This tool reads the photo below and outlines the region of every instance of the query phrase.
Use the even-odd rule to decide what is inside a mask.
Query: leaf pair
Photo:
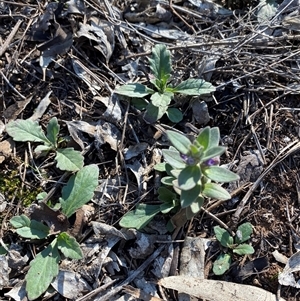
[[[47,153],[50,151],[56,151],[55,161],[57,162],[57,168],[67,171],[78,171],[83,167],[84,163],[84,159],[80,152],[75,150],[72,148],[58,148],[58,136],[60,128],[56,117],[54,117],[48,122],[47,128],[46,135],[39,124],[31,119],[23,120],[18,120],[12,121],[7,124],[6,129],[7,133],[16,141],[26,142],[27,141],[32,142],[43,143],[42,145],[38,145],[35,149],[35,153]]]

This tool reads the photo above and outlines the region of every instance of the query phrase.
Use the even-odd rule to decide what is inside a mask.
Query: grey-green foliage
[[[50,284],[59,272],[60,252],[66,257],[73,259],[81,259],[83,255],[79,245],[75,238],[65,232],[61,232],[53,239],[51,243],[32,260],[30,264],[30,268],[26,276],[26,289],[29,300],[33,300],[39,297],[46,291]],[[60,201],[61,212],[69,217],[75,213],[77,209],[86,203],[92,198],[94,191],[98,184],[99,170],[96,164],[85,166],[70,178],[64,187],[62,193],[62,197]],[[39,221],[31,220],[26,215],[22,215],[11,218],[10,222],[20,236],[29,239],[43,239],[52,234],[50,228]]]
[[[67,171],[78,171],[83,167],[84,163],[84,159],[80,152],[75,150],[72,148],[59,148],[58,142],[58,138],[60,127],[56,117],[53,117],[49,122],[47,127],[46,134],[45,134],[40,125],[36,122],[30,119],[24,120],[19,119],[19,120],[12,121],[7,124],[6,129],[7,133],[16,141],[27,142],[25,141],[40,143],[42,143],[35,148],[35,153],[43,153],[45,154],[51,151],[55,151],[56,153],[55,160],[59,169]]]
[[[171,76],[172,69],[171,62],[171,54],[164,44],[157,44],[152,50],[152,56],[149,60],[150,69],[153,77],[150,81],[153,86],[153,89],[139,83],[132,83],[121,86],[116,89],[115,93],[132,98],[132,102],[140,109],[145,109],[145,113],[144,117],[147,122],[153,123],[161,118],[165,113],[171,121],[177,123],[183,119],[182,112],[171,103],[174,98],[174,94],[179,94],[195,96],[204,94],[208,94],[215,91],[215,88],[209,83],[201,79],[188,79],[182,82],[178,85],[174,87],[169,83]],[[151,95],[150,102],[143,97]]]
[[[250,239],[252,232],[252,225],[247,222],[240,225],[237,230],[235,237],[232,237],[229,232],[219,226],[214,226],[214,232],[218,241],[219,241],[221,245],[227,249],[231,249],[233,253],[240,255],[253,254],[254,250],[252,246],[244,242]],[[231,262],[231,255],[226,253],[221,253],[217,258],[213,265],[213,270],[214,274],[218,275],[222,275],[229,269]]]
[[[158,199],[164,203],[157,205],[138,205],[135,210],[124,215],[120,222],[121,227],[128,227],[143,228],[158,212],[167,213],[172,212],[181,214],[182,224],[186,221],[190,219],[201,210],[205,198],[211,198],[223,200],[230,199],[230,194],[216,182],[227,182],[239,180],[239,176],[232,172],[224,168],[219,166],[220,159],[219,156],[225,152],[225,147],[219,145],[219,140],[220,136],[218,128],[205,127],[192,143],[185,135],[172,131],[167,131],[167,136],[172,145],[169,149],[163,149],[163,155],[165,162],[155,166],[156,170],[167,173],[167,175],[160,180],[165,186],[160,187],[158,191]]]

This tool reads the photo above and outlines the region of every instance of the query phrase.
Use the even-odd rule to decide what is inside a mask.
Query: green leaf
[[[145,227],[154,217],[156,214],[160,212],[160,205],[139,204],[134,211],[130,211],[124,215],[121,219],[119,223],[121,227],[128,228],[132,228],[141,229]]]
[[[211,158],[213,158],[219,156],[225,152],[226,150],[226,148],[222,146],[217,146],[210,148],[205,151],[203,157],[201,159],[202,162],[207,160]]]
[[[181,192],[180,199],[181,207],[184,208],[188,207],[189,206],[194,202],[196,201],[199,196],[199,195],[201,191],[201,186],[199,185],[197,185],[191,189],[187,190],[182,190]]]
[[[239,244],[238,246],[233,249],[233,252],[239,255],[243,255],[252,254],[255,252],[254,248],[248,244]]]
[[[58,135],[60,128],[56,117],[53,117],[49,122],[47,126],[47,137],[48,139],[51,143],[54,148],[57,148],[57,141]]]
[[[154,168],[154,170],[161,172],[165,172],[166,170],[166,162],[162,162],[162,163],[155,164],[153,168]]]
[[[249,239],[250,239],[251,233],[252,235],[253,229],[251,223],[247,222],[242,224],[238,227],[238,228],[236,232],[235,241],[236,244],[239,244],[244,242]]]
[[[6,126],[6,130],[9,135],[16,141],[20,141],[24,142],[27,141],[36,142],[40,142],[48,144],[52,144],[50,142],[45,135],[42,129],[38,124],[38,123],[30,119],[24,120],[19,119],[14,121],[9,122]]]
[[[57,162],[57,168],[67,171],[77,171],[81,169],[83,167],[84,163],[84,158],[79,151],[77,151],[72,148],[65,148],[63,149],[57,149],[57,151],[55,159]]]
[[[239,176],[236,174],[222,167],[216,166],[211,166],[202,170],[203,174],[210,179],[217,182],[222,182],[226,183],[228,182],[235,181],[239,180]]]
[[[207,148],[212,148],[218,146],[220,141],[220,134],[219,129],[218,127],[214,127],[210,129],[210,134],[209,147]]]
[[[182,121],[183,117],[183,115],[181,111],[179,109],[175,108],[168,108],[167,112],[166,113],[167,117],[168,115],[169,120],[173,122],[173,123],[177,123],[181,121]]]
[[[158,199],[161,201],[169,203],[172,203],[175,198],[176,198],[176,194],[174,193],[169,189],[165,187],[159,187],[158,190]]]
[[[188,95],[195,95],[210,94],[210,93],[215,91],[215,87],[212,84],[201,79],[188,79],[188,80],[181,82],[177,87],[173,88],[173,92]]]
[[[174,168],[178,169],[182,169],[186,167],[186,164],[180,156],[179,152],[176,150],[164,149],[162,151],[165,161],[169,164]]]
[[[231,256],[227,254],[222,254],[218,256],[216,260],[213,264],[213,271],[215,275],[222,275],[230,268],[231,260]]]
[[[157,44],[152,50],[152,58],[149,58],[149,62],[150,68],[153,74],[161,83],[161,89],[165,87],[168,80],[170,76],[171,70],[172,72],[171,66],[171,62],[170,51],[168,50],[167,49],[165,45],[161,44]],[[163,92],[165,91],[160,91]]]
[[[171,210],[177,206],[178,206],[178,201],[175,197],[171,202],[164,202],[164,203],[160,205],[160,211],[164,214],[166,214],[171,211]]]
[[[41,152],[46,152],[46,153],[52,150],[53,148],[54,147],[48,144],[44,144],[42,145],[38,145],[34,150],[35,153],[38,154],[43,153]]]
[[[207,128],[204,128],[198,136],[197,135],[196,141],[202,146],[204,151],[209,147],[210,139],[211,132],[209,127],[205,127]]]
[[[150,99],[152,104],[157,107],[161,107],[159,106],[165,107],[169,106],[170,103],[172,99],[173,95],[172,93],[166,93],[168,92],[163,93],[159,93],[157,92],[153,94]]]
[[[190,206],[191,211],[193,214],[197,214],[201,209],[202,206],[204,202],[204,198],[202,196],[198,196],[198,197]]]
[[[118,87],[115,91],[115,93],[129,97],[140,98],[142,98],[150,94],[153,94],[155,91],[142,84],[136,83],[131,83]]]
[[[214,232],[218,241],[220,242],[222,246],[231,248],[230,247],[233,245],[233,237],[229,234],[227,230],[224,229],[219,226],[215,226],[214,228]]]
[[[64,232],[63,232],[59,234],[57,238],[57,244],[58,248],[64,255],[65,256],[72,259],[81,259],[83,258],[83,254],[80,248],[80,246],[79,244],[74,237],[70,236],[68,233]]]
[[[29,300],[33,300],[38,298],[40,296],[46,291],[50,284],[53,280],[53,278],[57,276],[59,271],[59,266],[60,256],[56,244],[56,238],[50,245],[36,256],[35,259],[30,262],[30,268],[25,278],[26,280],[26,289],[28,296]]]
[[[30,226],[30,220],[27,216],[23,215],[19,215],[21,216],[15,216],[10,219],[10,222],[13,227],[17,229],[17,228],[28,227]]]
[[[155,122],[161,118],[166,112],[168,108],[166,105],[166,107],[162,106],[157,107],[155,106],[151,103],[149,103],[146,108],[146,111],[144,115],[144,120],[149,123],[151,124]]]
[[[0,249],[0,256],[8,254],[7,253],[7,251],[1,244]],[[6,244],[8,250],[9,247],[8,244],[7,246]]]
[[[181,171],[178,177],[178,184],[180,189],[185,190],[189,190],[195,187],[198,183],[201,177],[201,171],[199,167],[197,166],[187,166]]]
[[[99,170],[96,164],[91,164],[84,167],[74,175],[71,176],[66,186],[63,187],[62,192],[62,197],[60,200],[62,207],[62,211],[68,218],[75,213],[75,211],[88,202],[93,197],[94,191],[98,184]]]
[[[172,144],[181,154],[185,154],[186,155],[188,154],[190,149],[190,145],[192,145],[191,141],[185,136],[177,132],[168,130],[169,131],[166,131],[168,139],[169,139]]]
[[[40,222],[34,220],[30,220],[27,216],[23,215],[19,216],[16,216],[11,219],[10,222],[17,229],[16,231],[21,237],[33,239],[42,239],[48,236],[50,230],[49,227]]]
[[[167,177],[163,177],[161,180],[161,183],[168,186],[173,186],[173,182],[175,178],[172,176],[165,176]]]
[[[149,102],[142,98],[132,98],[130,101],[130,102],[133,106],[139,110],[145,110]]]
[[[223,188],[217,184],[215,183],[206,183],[202,192],[203,195],[209,198],[212,198],[222,200],[227,200],[231,198],[231,195]]]

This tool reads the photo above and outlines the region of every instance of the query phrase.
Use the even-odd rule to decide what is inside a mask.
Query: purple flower
[[[195,158],[192,157],[184,154],[180,154],[180,156],[184,161],[187,165],[193,165],[197,164],[197,160],[196,162]]]
[[[211,166],[216,166],[220,164],[220,158],[218,157],[213,157],[215,158],[211,158],[204,162],[203,161],[203,165],[208,166],[208,167]]]

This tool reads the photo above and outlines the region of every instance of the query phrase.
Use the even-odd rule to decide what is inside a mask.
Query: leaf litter
[[[296,46],[298,39],[298,1],[285,0],[277,2],[232,1],[192,1],[112,2],[91,3],[78,1],[69,1],[67,6],[52,2],[43,4],[39,9],[31,0],[21,6],[10,2],[1,2],[1,87],[3,123],[13,120],[35,120],[45,130],[51,118],[56,116],[61,127],[59,142],[81,151],[86,164],[97,164],[100,170],[98,187],[92,200],[92,214],[82,220],[80,211],[75,214],[77,222],[65,220],[60,212],[39,204],[32,204],[29,208],[7,191],[3,193],[5,205],[1,211],[1,242],[9,251],[1,251],[1,298],[10,297],[16,301],[25,298],[24,273],[32,259],[32,246],[42,251],[42,245],[34,242],[21,241],[15,236],[10,236],[8,220],[18,213],[16,209],[51,227],[53,232],[80,228],[78,237],[86,256],[79,262],[64,259],[60,262],[58,278],[54,279],[45,297],[84,300],[90,296],[96,301],[128,296],[128,283],[132,288],[129,295],[144,296],[139,291],[160,299],[173,300],[170,290],[160,291],[148,281],[162,279],[174,275],[177,268],[187,282],[173,278],[165,286],[194,296],[197,292],[188,290],[189,286],[200,285],[200,297],[210,300],[215,287],[220,283],[231,291],[235,289],[242,295],[235,295],[236,300],[243,300],[242,292],[252,292],[273,300],[276,293],[286,300],[297,300],[297,283],[292,273],[299,269],[294,259],[298,256],[297,242],[299,203],[298,155],[299,145],[299,115],[298,102],[299,52]],[[138,203],[157,204],[153,180],[160,175],[153,171],[154,150],[169,147],[163,132],[173,127],[192,136],[207,124],[220,127],[222,141],[228,149],[223,163],[241,173],[243,183],[237,183],[231,190],[239,205],[211,200],[198,216],[182,231],[174,232],[172,238],[162,233],[167,220],[153,220],[145,232],[120,229],[119,219]],[[144,123],[142,108],[128,106],[127,101],[113,93],[114,89],[126,82],[146,83],[150,78],[148,59],[152,45],[163,42],[168,46],[175,64],[172,81],[176,85],[189,78],[203,78],[217,87],[214,95],[191,101],[191,97],[183,97],[180,104],[184,110],[184,121],[175,125],[163,118],[159,127]],[[52,206],[58,199],[61,173],[48,159],[34,155],[35,143],[9,143],[7,134],[2,131],[0,145],[2,171],[0,181],[13,169],[17,170],[23,187],[43,187]],[[224,282],[211,273],[211,257],[216,255],[219,247],[212,243],[204,251],[190,236],[213,240],[213,228],[221,218],[234,232],[244,219],[253,224],[254,232],[250,240],[256,252],[244,262],[235,257]],[[191,253],[202,274],[193,279],[195,271],[179,265],[176,259],[186,251]],[[283,261],[276,261],[272,254],[276,249],[289,260],[285,268]],[[224,288],[219,294],[221,300],[227,299]],[[95,222],[109,227],[96,228]],[[61,288],[62,284],[68,285],[68,291]],[[184,241],[193,241],[187,245],[180,244]],[[247,287],[234,282],[242,281]],[[278,290],[279,282],[285,285]],[[254,158],[248,154],[259,154]]]

